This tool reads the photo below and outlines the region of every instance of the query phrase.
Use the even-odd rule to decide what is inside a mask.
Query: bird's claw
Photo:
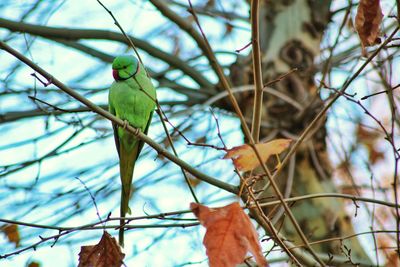
[[[123,123],[123,129],[126,130],[129,125],[129,122],[126,120],[124,120]]]

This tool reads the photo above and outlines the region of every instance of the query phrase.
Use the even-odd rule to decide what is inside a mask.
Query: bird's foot
[[[129,125],[129,122],[126,120],[124,120],[123,123],[123,129],[126,130]]]

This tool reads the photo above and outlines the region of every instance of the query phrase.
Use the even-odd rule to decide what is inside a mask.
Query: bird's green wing
[[[119,158],[120,156],[120,141],[118,135],[118,126],[117,124],[113,122],[112,124],[113,128],[114,136],[115,143],[117,150]]]
[[[155,100],[156,102],[156,91],[148,76],[144,69],[143,65],[140,65],[141,69],[140,74],[133,78],[134,82],[134,85],[137,86],[138,90],[142,90],[145,91],[143,94],[144,101],[148,103],[148,111],[149,113],[147,123],[143,131],[143,133],[147,135],[148,133],[149,127],[151,123],[154,110],[156,105]],[[145,143],[141,140],[139,140],[138,155],[138,157]]]
[[[120,156],[120,143],[118,135],[118,125],[116,123],[112,122],[112,124],[114,136],[115,143],[118,154],[119,158]],[[112,101],[109,101],[109,112],[114,115],[116,115],[116,112],[114,107]]]
[[[148,133],[149,127],[151,123],[153,114],[153,111],[152,111],[149,116],[149,118],[145,129],[143,133],[147,135]],[[141,140],[139,140],[138,148],[138,152],[137,157],[139,157],[139,155],[144,145],[144,142]]]

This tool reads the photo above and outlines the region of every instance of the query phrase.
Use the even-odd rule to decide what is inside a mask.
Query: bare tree
[[[184,255],[171,255],[171,247],[200,247],[201,239],[196,235],[198,222],[187,210],[190,202],[200,202],[216,207],[240,197],[266,237],[261,239],[268,261],[296,265],[373,266],[398,264],[399,245],[398,165],[398,79],[395,74],[398,67],[398,1],[380,1],[384,15],[380,37],[371,48],[362,47],[353,23],[358,4],[351,1],[192,1],[152,0],[114,3],[92,2],[86,6],[66,1],[39,1],[21,4],[4,1],[0,20],[1,38],[0,149],[2,188],[0,192],[2,231],[10,241],[0,249],[1,260],[17,260],[18,255],[34,255],[47,248],[71,247],[75,253],[72,262],[77,261],[79,247],[98,239],[104,228],[113,234],[119,221],[114,212],[119,204],[118,157],[114,149],[110,120],[124,124],[107,112],[107,93],[111,81],[110,64],[117,54],[138,52],[158,89],[158,109],[148,137],[130,126],[126,129],[147,143],[134,179],[132,199],[133,216],[126,226],[128,239],[127,258],[137,264],[144,253],[160,254],[159,259],[149,258],[147,264],[169,266],[206,264],[205,254],[187,249]],[[292,144],[286,152],[270,159],[254,171],[242,173],[228,161],[220,159],[229,148],[246,143],[259,154],[255,144],[280,138],[293,139]]]

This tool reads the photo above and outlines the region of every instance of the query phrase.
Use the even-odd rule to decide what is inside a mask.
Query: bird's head
[[[119,56],[115,58],[112,65],[113,75],[114,79],[117,81],[125,80],[130,78],[134,76],[139,70],[139,63],[136,57],[128,55],[122,55],[124,56]]]

